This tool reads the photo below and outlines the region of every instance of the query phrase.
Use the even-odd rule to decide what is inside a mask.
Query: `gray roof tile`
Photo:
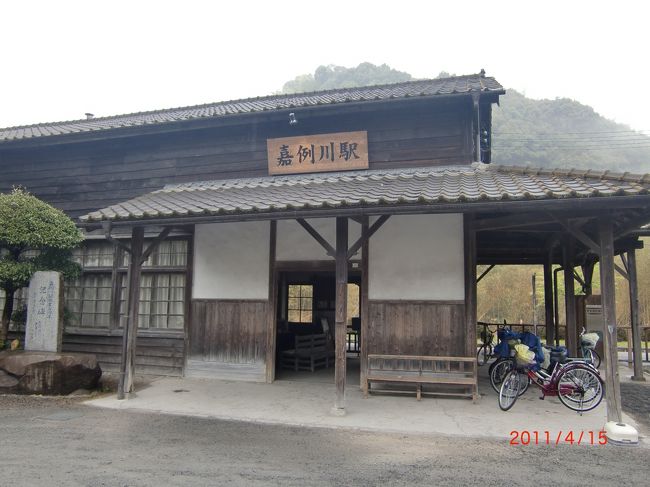
[[[14,127],[0,128],[0,143],[15,140],[57,136],[76,133],[99,131],[144,125],[152,125],[249,113],[334,104],[413,97],[445,96],[459,94],[479,92],[504,93],[503,87],[493,78],[478,74],[464,76],[414,81],[385,85],[340,89],[308,93],[276,95],[177,108],[97,118]]]
[[[111,220],[138,220],[171,218],[181,216],[220,215],[230,214],[241,215],[290,209],[393,206],[403,204],[424,203],[428,204],[515,200],[531,200],[599,197],[621,195],[647,195],[650,190],[650,175],[617,174],[591,171],[583,172],[561,169],[524,168],[515,166],[497,166],[474,163],[470,166],[457,166],[308,174],[197,182],[167,185],[163,189],[88,214],[79,218],[83,222],[95,222]]]

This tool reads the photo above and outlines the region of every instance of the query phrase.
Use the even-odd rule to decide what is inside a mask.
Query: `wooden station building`
[[[627,254],[625,275],[634,277],[634,250],[640,247],[635,231],[650,220],[650,176],[605,172],[497,166],[491,164],[491,110],[505,91],[496,80],[481,74],[291,95],[279,95],[118,116],[0,129],[0,192],[19,184],[74,218],[89,236],[77,255],[84,269],[81,279],[67,286],[64,350],[96,353],[105,370],[122,370],[121,392],[131,391],[133,372],[273,382],[287,344],[297,336],[333,333],[335,340],[336,409],[344,410],[349,285],[359,287],[360,383],[365,385],[369,356],[384,354],[408,356],[475,357],[477,264],[540,264],[545,266],[547,339],[553,340],[552,265],[583,270],[583,280],[590,282],[594,263],[600,260],[603,314],[609,329],[604,342],[615,356],[614,256]],[[608,409],[621,415],[615,359],[608,367]],[[576,351],[575,299],[568,292],[567,305],[568,346]],[[564,272],[566,289],[573,289],[574,272]]]

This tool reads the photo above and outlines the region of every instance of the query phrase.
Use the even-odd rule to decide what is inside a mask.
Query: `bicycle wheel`
[[[581,365],[576,367],[572,367],[560,372],[557,382],[558,395],[561,402],[567,407],[575,411],[584,412],[589,411],[597,407],[602,400],[604,393],[603,382],[598,373],[588,366]]]
[[[591,364],[598,370],[601,364],[601,359],[599,355],[596,351],[592,349],[593,350],[589,350],[589,353]]]
[[[502,382],[508,374],[514,367],[514,361],[511,359],[499,359],[492,365],[490,373],[490,383],[495,392],[499,393]],[[530,384],[530,380],[527,375],[525,376],[521,375],[520,380],[520,387],[519,396],[523,395],[527,390]]]
[[[483,344],[479,349],[477,353],[477,362],[479,366],[485,365],[487,363],[490,356],[491,352],[488,348],[491,346]]]
[[[521,384],[519,374],[516,369],[512,369],[502,382],[499,393],[499,406],[501,410],[506,411],[510,409],[514,404],[519,396],[520,384]]]

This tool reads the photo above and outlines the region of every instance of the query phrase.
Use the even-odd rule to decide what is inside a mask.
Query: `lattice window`
[[[313,285],[297,284],[292,284],[288,286],[288,304],[287,308],[288,312],[288,321],[292,323],[313,323]]]
[[[148,273],[141,276],[138,328],[175,329],[183,329],[184,323],[185,291],[185,274],[177,273]],[[121,316],[126,313],[126,274],[122,279],[120,310]]]
[[[108,328],[110,324],[110,315],[112,284],[111,274],[87,274],[76,280],[67,283],[65,297],[65,305],[68,312],[66,317],[69,325],[77,327],[100,328]]]

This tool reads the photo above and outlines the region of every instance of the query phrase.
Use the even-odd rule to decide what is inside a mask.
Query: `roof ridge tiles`
[[[252,113],[270,110],[279,110],[334,103],[357,102],[379,99],[404,98],[408,95],[437,96],[476,91],[490,91],[500,94],[505,92],[502,86],[492,77],[483,77],[478,90],[470,83],[461,82],[481,77],[480,73],[442,78],[433,78],[412,80],[400,82],[297,93],[277,94],[219,101],[201,104],[133,112],[86,119],[77,119],[19,125],[0,128],[0,141],[6,141],[58,135],[69,133],[116,129],[122,127],[178,122],[192,119],[225,116],[231,114]],[[59,128],[59,134],[48,133],[53,128]],[[444,87],[450,84],[457,83],[451,91]]]

